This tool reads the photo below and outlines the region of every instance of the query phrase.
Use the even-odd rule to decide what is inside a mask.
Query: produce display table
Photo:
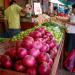
[[[22,73],[9,70],[6,70],[0,69],[0,75],[28,75],[26,74]]]
[[[10,43],[9,42],[10,39],[7,38],[2,41],[4,42],[0,42],[0,55],[3,55],[6,50],[7,49],[8,49]]]
[[[58,75],[56,74],[59,62],[61,54],[61,53],[63,49],[64,38],[63,38],[58,49],[58,52],[56,57],[54,61],[54,62],[51,73],[50,75]],[[2,69],[0,69],[0,75],[28,75],[26,74],[14,71]]]
[[[64,18],[68,18],[66,17],[63,18],[63,17],[61,17],[55,16],[57,17],[52,17],[51,16],[50,21],[62,26],[66,24],[66,20],[65,22],[63,21],[64,19]],[[62,19],[63,19],[63,20],[60,20]]]

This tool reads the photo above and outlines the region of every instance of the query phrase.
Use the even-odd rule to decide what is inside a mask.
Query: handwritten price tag
[[[40,3],[34,3],[34,11],[35,15],[37,15],[42,14],[42,10],[41,5]]]

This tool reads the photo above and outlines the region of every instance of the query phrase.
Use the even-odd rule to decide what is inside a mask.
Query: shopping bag
[[[73,51],[69,53],[64,63],[64,69],[65,67],[68,71],[73,72],[74,71],[75,63],[75,49],[73,50],[71,50]]]

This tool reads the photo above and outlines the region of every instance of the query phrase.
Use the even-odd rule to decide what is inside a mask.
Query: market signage
[[[45,14],[48,10],[48,8],[49,0],[43,0],[43,12],[45,12]]]
[[[38,15],[42,14],[42,10],[41,5],[39,2],[34,2],[34,11],[35,15]]]

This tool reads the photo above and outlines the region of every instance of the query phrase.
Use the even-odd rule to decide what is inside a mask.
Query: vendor
[[[17,34],[20,33],[20,28],[21,30],[20,23],[20,12],[25,12],[25,9],[22,8],[18,5],[17,4],[15,0],[13,0],[10,2],[10,6],[5,10],[5,22],[6,30],[5,37],[8,37],[6,38],[11,37],[12,37]]]
[[[75,70],[75,56],[74,58],[75,52],[75,3],[74,5],[73,3],[72,8],[73,15],[71,15],[68,21],[69,21],[67,25],[67,37],[66,41],[67,39],[67,44],[66,49],[69,54],[66,60],[65,61],[64,65],[66,69],[72,72],[73,70],[74,68]],[[69,61],[69,62],[68,63],[68,61]],[[74,70],[74,72],[75,72],[75,71]]]

